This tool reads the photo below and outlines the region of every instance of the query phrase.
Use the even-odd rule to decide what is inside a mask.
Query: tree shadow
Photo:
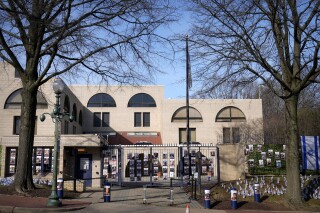
[[[217,201],[213,202],[210,206],[211,209],[220,204],[221,203],[223,202],[221,201]]]
[[[237,208],[241,208],[242,206],[248,203],[248,201],[241,201],[237,203]]]
[[[266,195],[265,195],[261,197],[261,202],[262,202],[268,199],[270,197]]]

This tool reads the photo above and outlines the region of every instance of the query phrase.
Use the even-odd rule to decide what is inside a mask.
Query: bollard
[[[104,185],[104,190],[103,194],[104,198],[104,202],[110,202],[111,192],[111,184],[107,181],[109,180],[105,180]]]
[[[232,188],[231,191],[231,208],[233,209],[237,209],[237,189],[236,188]]]
[[[148,186],[144,185],[143,186],[144,193],[143,204],[146,204],[147,202],[146,193],[147,187]]]
[[[210,190],[209,189],[205,189],[204,192],[204,208],[206,209],[210,209],[210,204],[211,206],[210,201]]]
[[[57,194],[59,198],[59,199],[63,198],[63,178],[58,178],[57,181]]]
[[[254,186],[254,201],[260,203],[261,202],[260,197],[260,185],[257,183],[255,183]]]
[[[173,188],[170,188],[170,205],[173,205],[174,200],[173,197]]]

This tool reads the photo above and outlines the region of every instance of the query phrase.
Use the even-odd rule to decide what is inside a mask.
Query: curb
[[[28,213],[53,212],[58,212],[75,211],[80,210],[85,208],[88,206],[84,206],[65,208],[31,208],[21,207],[5,206],[1,206],[1,208],[0,212],[7,213]]]

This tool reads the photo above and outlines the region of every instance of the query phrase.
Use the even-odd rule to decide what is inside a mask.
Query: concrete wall
[[[245,174],[246,164],[244,152],[245,147],[241,144],[229,145],[227,145],[223,144],[225,145],[220,145],[218,146],[219,150],[219,161],[220,177],[220,181],[227,181],[239,179],[240,177],[244,177]]]
[[[203,120],[202,122],[190,121],[190,128],[196,128],[196,141],[206,144],[211,144],[216,145],[219,143],[218,136],[222,137],[222,132],[224,127],[239,127],[245,123],[248,124],[255,122],[262,119],[262,104],[261,99],[209,99],[190,99],[190,107],[194,107],[196,109],[201,113]],[[171,122],[171,119],[175,111],[181,107],[185,106],[185,100],[164,100],[163,109],[163,116],[162,133],[163,144],[178,143],[179,141],[179,128],[186,128],[186,121],[176,122]],[[216,117],[219,111],[227,106],[231,106],[239,108],[244,114],[246,118],[246,122],[216,122]],[[262,132],[262,127],[258,131]]]

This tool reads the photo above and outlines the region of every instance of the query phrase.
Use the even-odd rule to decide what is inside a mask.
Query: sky
[[[166,73],[160,73],[156,75],[156,79],[155,84],[158,85],[164,85],[165,93],[165,98],[177,99],[181,99],[186,97],[186,80],[185,82],[186,74],[186,56],[184,50],[175,56],[175,59],[171,65],[167,62],[161,63],[163,67],[159,67]],[[160,33],[165,35],[182,34],[187,35],[191,25],[190,22],[190,15],[186,12],[182,12],[183,7],[179,7],[181,8],[181,16],[179,21],[170,25],[169,28],[160,29]],[[185,41],[181,41],[181,44],[178,45],[182,47],[185,43]],[[192,94],[192,88],[190,88],[189,93]],[[191,67],[192,63],[191,61]],[[191,70],[192,71],[192,66]]]

